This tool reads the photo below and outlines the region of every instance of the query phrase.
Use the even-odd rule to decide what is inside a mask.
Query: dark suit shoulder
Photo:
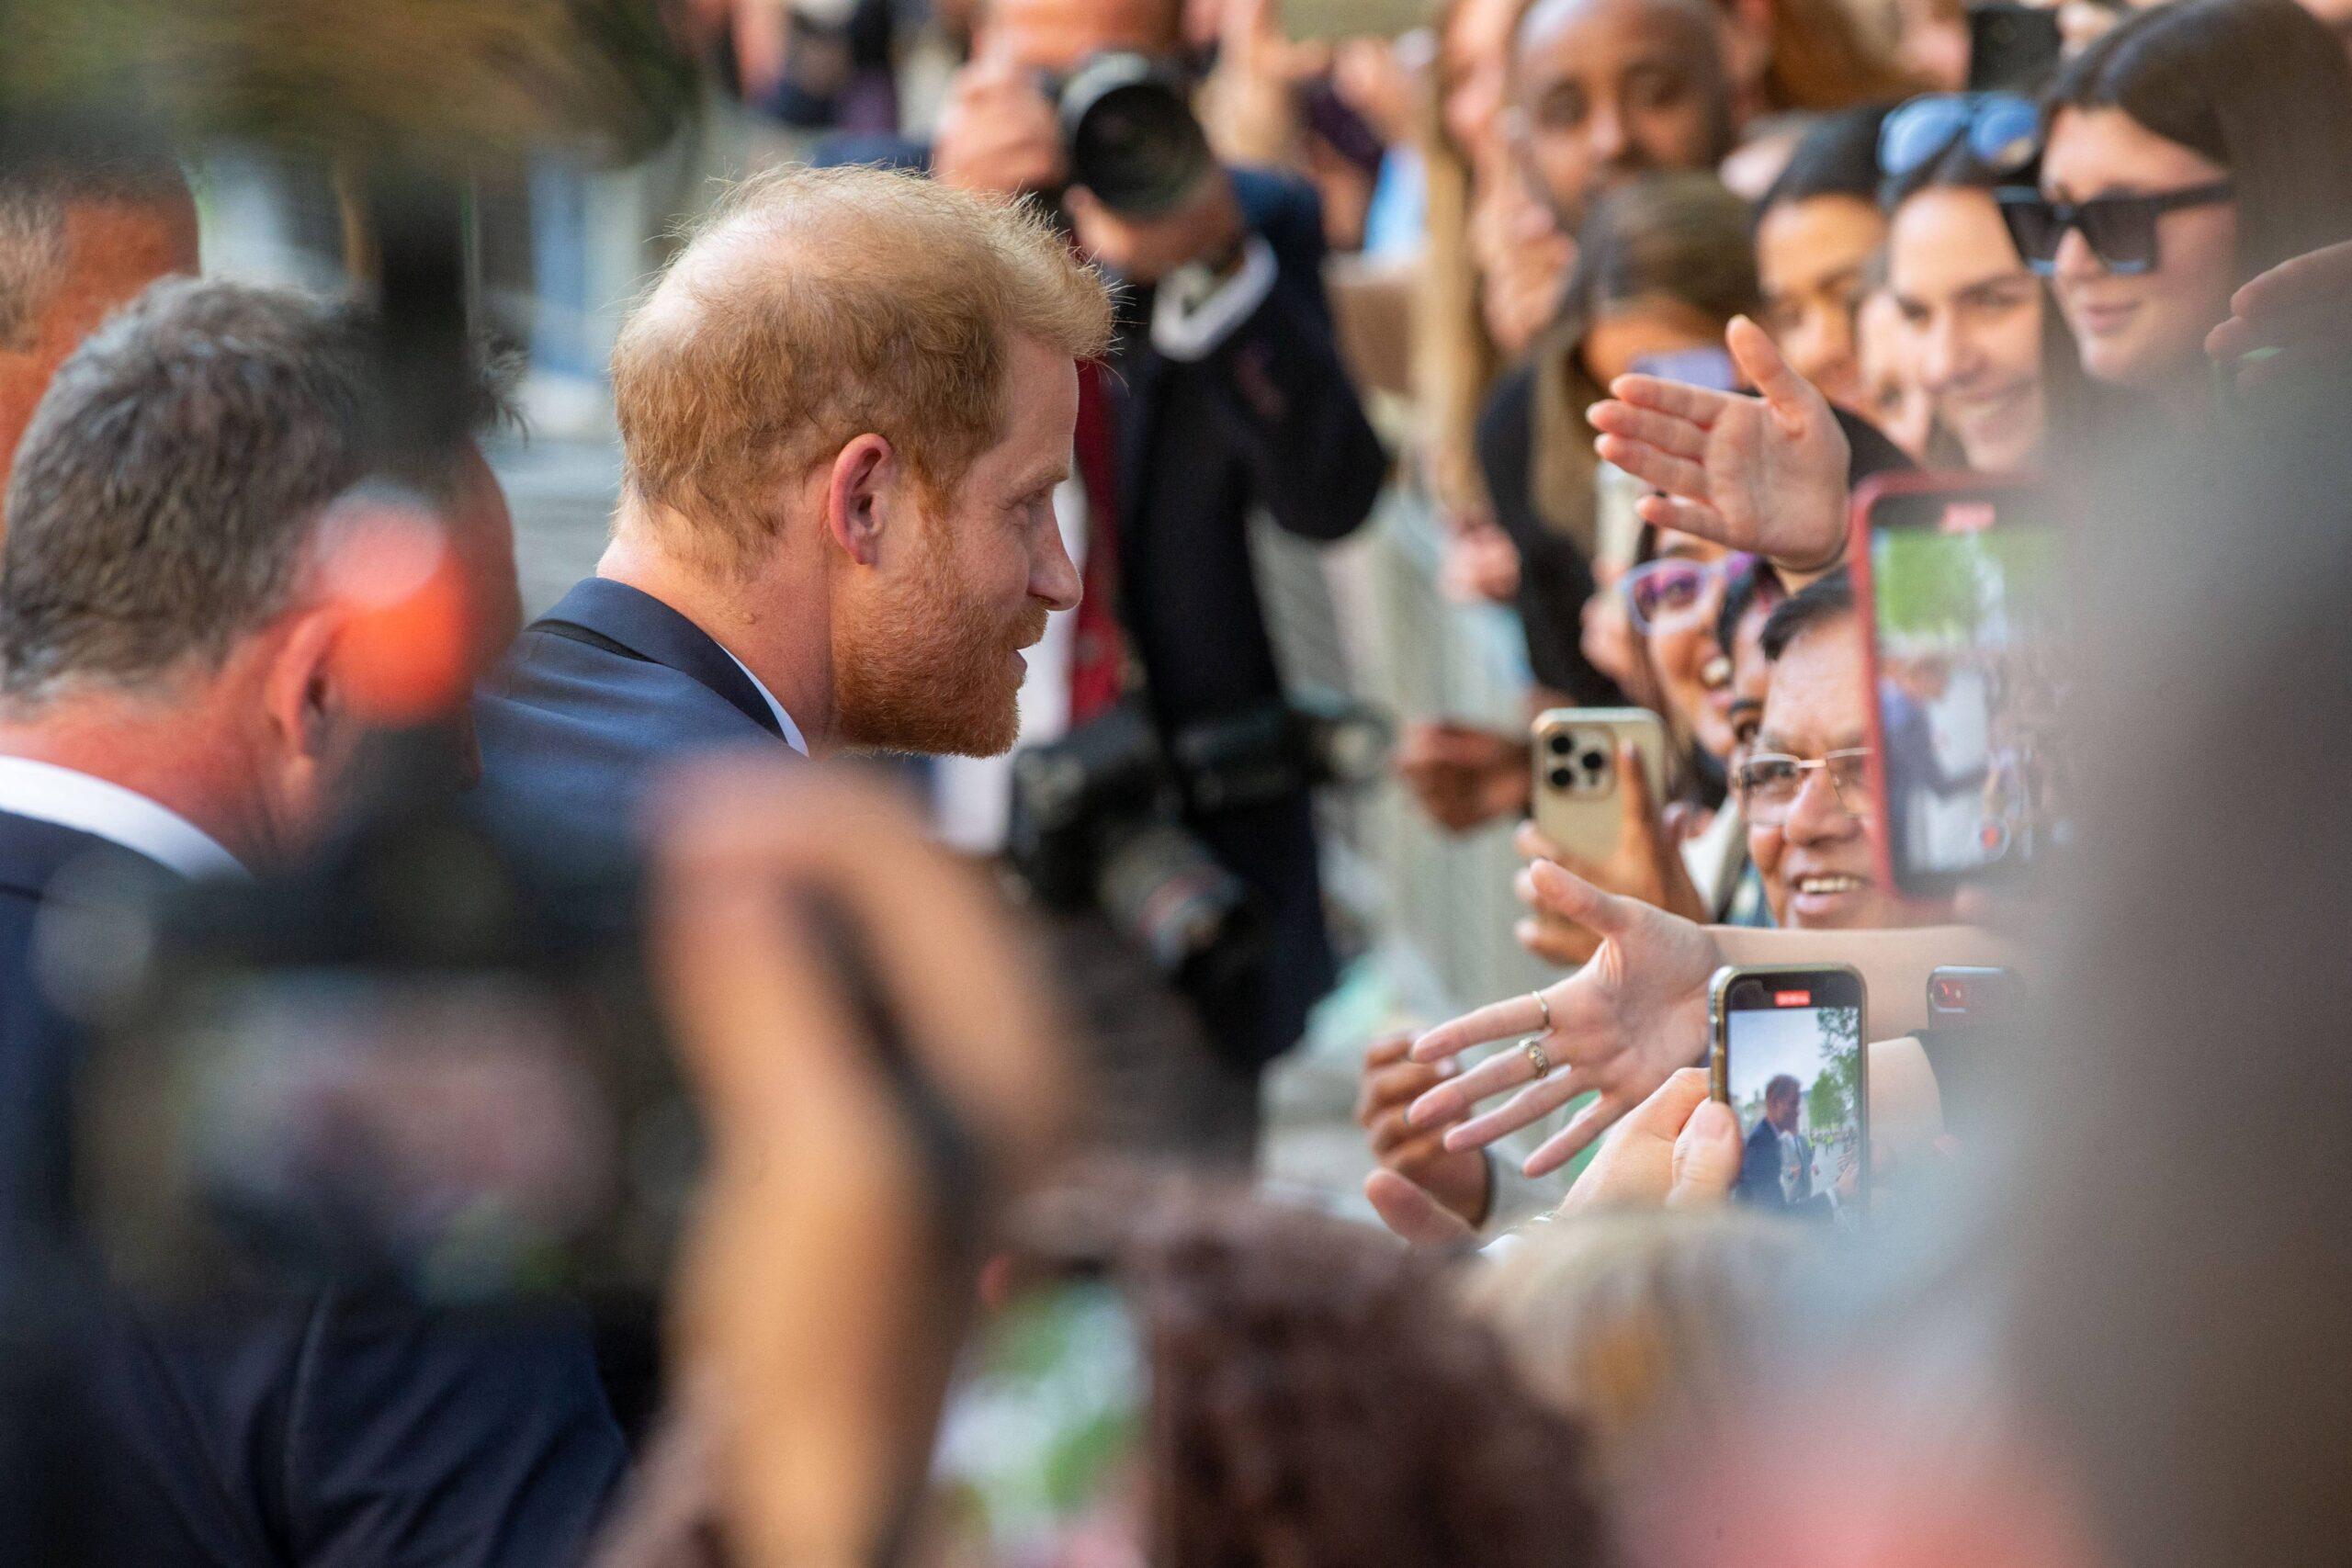
[[[484,769],[478,797],[492,819],[569,838],[624,842],[646,788],[662,767],[713,750],[741,746],[784,750],[771,735],[708,687],[672,668],[531,630],[525,633],[492,681],[477,693],[473,716]]]

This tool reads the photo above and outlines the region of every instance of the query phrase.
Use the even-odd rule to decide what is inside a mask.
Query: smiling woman
[[[2068,65],[2054,87],[2039,192],[2004,192],[2012,228],[2028,260],[2052,277],[2058,302],[2081,344],[2082,367],[2095,379],[2154,396],[2185,424],[2202,421],[2209,394],[2203,336],[2225,317],[2233,290],[2284,259],[2352,237],[2352,67],[2326,28],[2290,0],[2188,0],[2137,14]]]

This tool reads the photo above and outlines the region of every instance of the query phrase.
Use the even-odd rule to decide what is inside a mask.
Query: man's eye
[[[1581,123],[1587,114],[1582,94],[1564,89],[1546,95],[1538,107],[1537,121],[1546,130],[1564,130],[1572,129]]]
[[[1685,92],[1684,83],[1679,76],[1657,73],[1645,73],[1629,80],[1626,96],[1629,102],[1637,108],[1655,109],[1671,107],[1680,101]]]

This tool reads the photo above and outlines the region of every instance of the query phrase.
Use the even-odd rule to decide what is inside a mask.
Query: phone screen
[[[1867,1102],[1860,982],[1848,970],[1794,972],[1743,972],[1724,987],[1718,1036],[1715,1087],[1737,1114],[1744,1152],[1735,1199],[1768,1211],[1849,1222],[1862,1211],[1866,1174]]]
[[[1137,1453],[1143,1425],[1145,1377],[1137,1338],[1123,1297],[1107,1283],[1079,1280],[1030,1289],[995,1314],[978,1337],[945,1406],[933,1472],[934,1524],[976,1561],[1022,1564],[1141,1561],[1139,1540],[1145,1516]]]
[[[1871,506],[1869,584],[1878,714],[1875,767],[1882,783],[1886,853],[1895,883],[1908,894],[1945,897],[1964,882],[2017,874],[2064,849],[2076,836],[2062,745],[2069,652],[2062,543],[2019,493],[1957,492],[1885,496]]]

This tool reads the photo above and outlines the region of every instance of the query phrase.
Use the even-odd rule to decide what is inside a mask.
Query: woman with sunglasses
[[[2003,212],[2028,264],[2049,278],[2091,378],[2146,396],[2185,428],[2201,425],[2211,414],[2213,379],[2204,344],[2209,332],[2229,317],[2233,291],[2288,258],[2352,237],[2352,68],[2330,30],[2291,0],[2180,0],[2132,17],[2064,68],[2051,93],[2039,186],[2002,191]]]
[[[1890,220],[1887,268],[1889,294],[1906,343],[1911,373],[1934,407],[1935,427],[1929,441],[1929,466],[2009,474],[2040,465],[2053,393],[2072,394],[2082,379],[2075,343],[2011,239],[1994,192],[2030,175],[2039,151],[2040,111],[2031,101],[2012,94],[1936,95],[1913,100],[1888,116],[1876,154],[1885,178],[1879,196]]]

